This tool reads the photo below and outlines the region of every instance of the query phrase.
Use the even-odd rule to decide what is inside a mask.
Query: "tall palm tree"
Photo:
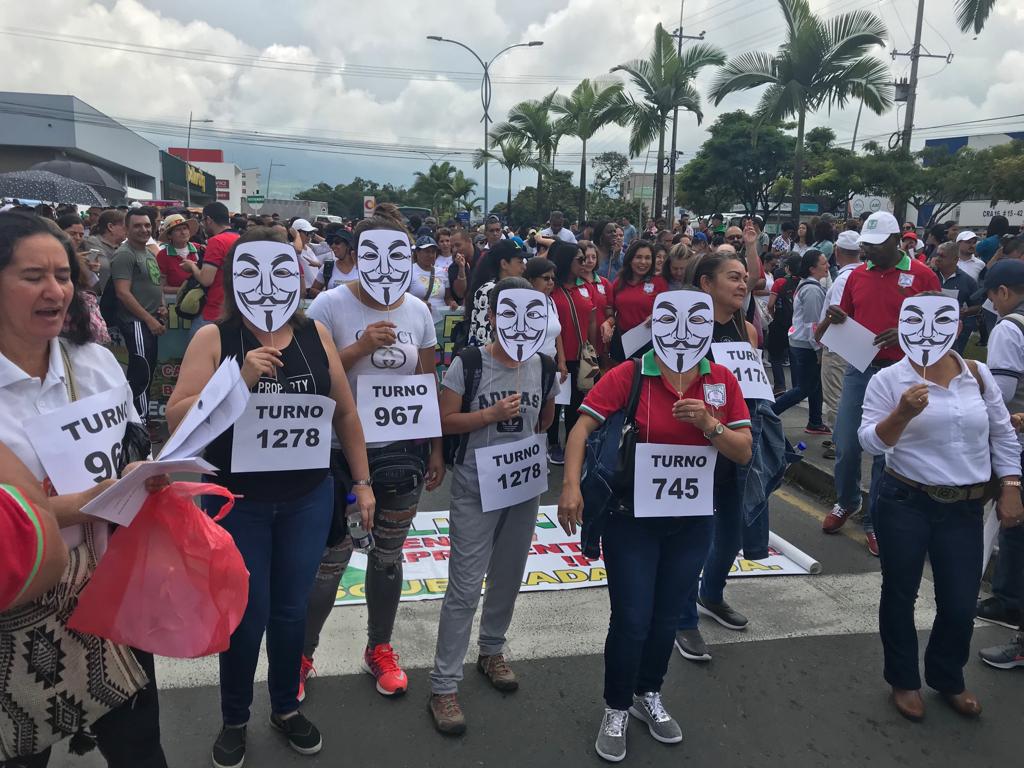
[[[957,22],[962,32],[967,33],[972,31],[976,34],[981,32],[995,4],[995,0],[956,0],[955,7],[957,18]]]
[[[454,202],[460,204],[470,198],[474,193],[478,183],[475,180],[467,178],[461,168],[453,176],[450,183],[450,193]]]
[[[784,16],[787,28],[785,43],[773,54],[762,52],[748,52],[733,58],[720,71],[710,95],[716,105],[731,93],[767,86],[755,113],[755,127],[765,123],[776,123],[793,116],[797,117],[797,140],[794,159],[792,212],[799,216],[802,193],[805,122],[807,114],[822,108],[843,107],[852,99],[859,99],[876,114],[884,113],[893,105],[893,89],[888,64],[868,54],[872,47],[883,45],[888,32],[884,22],[873,13],[861,10],[843,14],[825,20],[813,15],[807,0],[777,0]]]
[[[546,168],[551,167],[560,135],[558,125],[551,120],[552,106],[557,91],[553,91],[539,100],[529,100],[521,102],[511,108],[505,121],[494,126],[490,134],[495,142],[501,143],[511,139],[519,140],[534,153],[538,161],[537,170],[537,215],[539,219],[543,214],[543,180]]]
[[[561,117],[557,125],[561,134],[579,138],[582,143],[582,151],[579,184],[579,221],[586,219],[586,197],[587,143],[597,131],[609,124],[623,120],[626,106],[623,88],[620,83],[604,83],[584,79],[575,87],[570,96],[556,96],[552,103],[552,110]]]
[[[699,124],[702,120],[700,95],[692,81],[705,66],[725,64],[726,56],[721,50],[708,44],[700,43],[687,47],[680,55],[670,34],[659,23],[655,29],[654,45],[648,59],[637,59],[614,67],[611,72],[622,71],[627,75],[639,93],[639,98],[628,97],[624,118],[631,128],[629,148],[631,157],[638,157],[657,137],[659,145],[654,207],[655,218],[660,217],[663,199],[665,135],[670,116],[676,108],[695,113]]]
[[[454,203],[454,196],[452,192],[453,181],[456,176],[457,170],[448,160],[440,163],[432,163],[426,173],[417,171],[414,175],[415,181],[410,190],[422,199],[429,201],[433,214],[438,215],[446,208]]]
[[[500,141],[496,141],[492,150],[486,151],[479,149],[474,153],[473,163],[475,168],[481,168],[486,160],[492,160],[496,162],[507,171],[507,201],[506,214],[511,221],[512,215],[512,175],[515,170],[526,168],[537,170],[541,164],[524,140],[520,137],[510,137]]]

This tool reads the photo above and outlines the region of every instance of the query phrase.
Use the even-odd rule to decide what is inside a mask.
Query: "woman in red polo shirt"
[[[652,243],[642,240],[633,240],[625,254],[622,268],[612,287],[612,293],[605,311],[606,319],[602,326],[602,337],[609,347],[611,357],[617,361],[623,361],[625,357],[622,346],[621,337],[624,333],[645,322],[651,317],[655,295],[668,290],[666,280],[654,272],[654,260]]]
[[[713,516],[635,517],[632,489],[622,495],[605,520],[601,541],[608,577],[611,618],[605,648],[604,694],[606,709],[596,745],[599,756],[614,762],[625,757],[625,733],[629,713],[645,723],[658,741],[675,744],[683,739],[680,728],[664,709],[659,693],[671,654],[680,611],[679,599],[696,587],[712,533]],[[703,360],[682,373],[673,372],[651,350],[642,359],[640,394],[636,412],[637,442],[666,446],[714,446],[723,457],[742,465],[752,457],[749,413],[736,378],[726,367]],[[614,368],[597,382],[582,404],[578,420],[567,441],[565,471],[558,513],[560,522],[568,535],[574,534],[584,515],[580,483],[586,443],[589,435],[615,413],[624,410],[631,390],[636,362],[630,360]],[[701,483],[698,494],[690,494],[690,479],[674,494],[674,480],[667,489],[682,513],[701,493],[712,492],[713,482]],[[658,483],[657,470],[637,462],[633,477]],[[714,408],[706,404],[705,397],[715,403]]]
[[[597,246],[591,240],[580,240],[579,245],[585,256],[583,277],[577,280],[578,285],[586,284],[595,308],[595,316],[599,324],[605,319],[607,306],[611,298],[612,291],[611,282],[596,272],[599,261],[599,254]],[[606,346],[598,333],[598,338],[595,347],[598,353],[602,358],[606,358]]]

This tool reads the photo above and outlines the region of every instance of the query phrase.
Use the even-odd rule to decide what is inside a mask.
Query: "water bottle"
[[[372,534],[363,528],[362,517],[355,494],[349,493],[346,499],[347,504],[346,517],[349,531],[355,550],[365,553],[373,549],[374,545]]]

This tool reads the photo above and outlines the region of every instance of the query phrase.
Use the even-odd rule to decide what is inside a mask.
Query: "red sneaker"
[[[879,549],[876,536],[874,532],[865,532],[866,542],[869,553],[875,557],[879,557]]]
[[[367,648],[364,653],[363,669],[376,678],[376,690],[382,695],[391,696],[402,694],[407,690],[408,682],[406,674],[400,667],[398,663],[399,656],[394,651],[390,644],[380,644],[373,648]]]
[[[827,515],[822,524],[822,529],[824,533],[830,534],[838,532],[855,510],[847,510],[836,503],[828,515]]]
[[[308,679],[317,675],[316,671],[313,665],[313,659],[303,655],[301,660],[297,700],[302,703],[306,697],[305,685]]]

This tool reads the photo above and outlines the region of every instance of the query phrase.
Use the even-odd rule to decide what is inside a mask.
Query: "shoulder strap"
[[[436,277],[436,267],[431,269],[431,273],[426,292],[425,303],[429,304],[431,298],[433,286],[434,286]]]
[[[1020,332],[1024,335],[1024,315],[1017,313],[1012,313],[1000,318],[1004,321],[1008,321],[1017,327]]]
[[[583,345],[583,337],[582,332],[575,307],[571,296],[571,292],[565,289],[564,286],[559,287],[563,292],[567,301],[572,318],[574,326],[578,336],[580,349],[582,349]]]
[[[65,343],[63,339],[58,339],[59,348],[65,373],[64,382],[70,401],[75,402],[78,398],[78,393],[74,375],[73,367]]]
[[[326,288],[329,284],[336,263],[333,259],[325,262],[323,267],[324,273],[324,287]]]
[[[977,362],[974,360],[965,358],[964,361],[979,387],[981,395],[984,396],[986,391],[986,387],[984,381],[980,375]]]
[[[556,368],[556,364],[553,358],[543,353],[539,353],[542,366],[542,388],[541,409],[544,406],[553,387],[555,378]]]
[[[639,401],[643,377],[642,370],[642,358],[634,357],[632,361],[634,367],[629,397],[627,401],[625,411],[627,419],[634,422]]]
[[[461,412],[466,413],[471,410],[471,404],[479,387],[482,373],[482,354],[480,348],[474,345],[468,345],[457,354],[463,365],[463,384],[464,388],[461,405]],[[468,445],[468,432],[460,436],[458,448],[455,457],[455,463],[463,463]]]

